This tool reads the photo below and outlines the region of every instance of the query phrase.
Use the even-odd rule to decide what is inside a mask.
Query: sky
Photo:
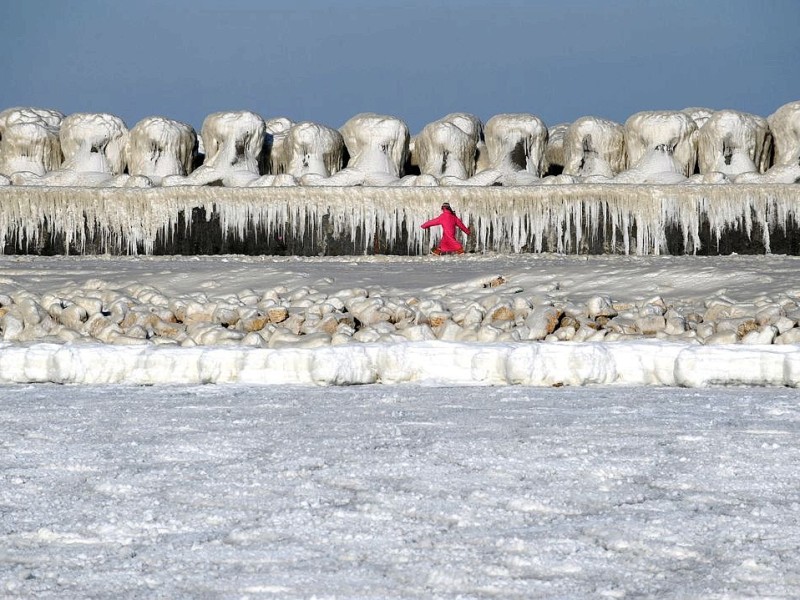
[[[36,106],[65,112],[108,112],[121,117],[130,128],[145,116],[160,115],[184,121],[199,129],[206,115],[223,110],[251,110],[267,118],[281,116],[339,127],[358,112],[374,112],[401,117],[414,133],[427,123],[455,111],[471,112],[485,121],[496,113],[533,112],[551,126],[590,114],[622,122],[637,111],[701,106],[715,109],[730,108],[766,116],[787,102],[800,100],[800,3],[795,0],[672,0],[566,0],[562,2],[449,0],[340,0],[334,3],[317,0],[139,0],[133,3],[106,0],[6,2],[0,22],[0,110],[14,106]]]

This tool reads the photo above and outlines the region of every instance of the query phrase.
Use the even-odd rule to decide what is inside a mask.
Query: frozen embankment
[[[474,232],[466,244],[471,251],[526,252],[649,254],[742,253],[796,253],[790,239],[800,215],[800,186],[794,184],[680,185],[578,184],[505,187],[398,188],[394,187],[302,188],[260,188],[178,187],[139,189],[112,188],[0,187],[0,253],[225,254],[360,255],[370,253],[425,254],[431,246],[430,234],[419,226],[437,213],[442,202],[449,201]]]
[[[606,343],[512,343],[472,344],[434,341],[283,349],[213,347],[175,348],[144,346],[135,347],[98,344],[40,344],[22,345],[0,344],[0,383],[31,383],[44,382],[88,384],[186,384],[209,383],[349,385],[356,384],[506,385],[511,384],[545,386],[606,384],[701,387],[715,385],[797,386],[800,382],[800,346],[705,346],[654,341]]]

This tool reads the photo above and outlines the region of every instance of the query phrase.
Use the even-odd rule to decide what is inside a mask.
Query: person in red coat
[[[448,203],[443,203],[441,207],[442,213],[437,217],[422,224],[420,228],[427,229],[433,226],[442,226],[442,238],[438,247],[431,251],[437,255],[447,253],[464,254],[464,248],[455,237],[456,227],[462,230],[465,234],[469,235],[470,231],[459,218],[452,209]]]

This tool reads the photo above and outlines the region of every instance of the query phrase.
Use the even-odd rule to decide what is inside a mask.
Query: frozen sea
[[[0,456],[0,591],[9,598],[640,598],[795,598],[800,596],[800,398],[795,390],[764,388],[687,389],[586,387],[580,388],[369,386],[324,388],[299,386],[57,386],[49,384],[0,386],[2,445]]]

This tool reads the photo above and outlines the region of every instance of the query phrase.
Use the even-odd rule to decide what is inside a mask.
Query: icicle
[[[581,252],[599,240],[610,251],[616,251],[618,241],[624,254],[658,254],[668,251],[667,230],[673,228],[680,232],[684,253],[696,253],[701,247],[700,232],[705,222],[712,233],[712,243],[718,243],[730,230],[750,236],[760,229],[762,245],[770,251],[770,232],[800,220],[800,186],[776,184],[692,185],[663,186],[600,184],[474,188],[357,187],[353,188],[294,187],[264,188],[182,187],[140,189],[16,187],[0,187],[0,244],[20,247],[24,240],[35,249],[43,231],[63,238],[67,247],[104,252],[152,253],[157,238],[167,241],[175,234],[181,214],[189,230],[193,208],[204,208],[207,220],[217,215],[223,235],[242,240],[262,229],[270,236],[281,235],[318,244],[328,235],[360,245],[358,251],[371,252],[376,241],[396,250],[405,229],[406,252],[423,254],[430,245],[430,234],[419,226],[437,213],[442,202],[447,201],[474,230],[477,251],[488,250],[506,252],[534,251]]]

